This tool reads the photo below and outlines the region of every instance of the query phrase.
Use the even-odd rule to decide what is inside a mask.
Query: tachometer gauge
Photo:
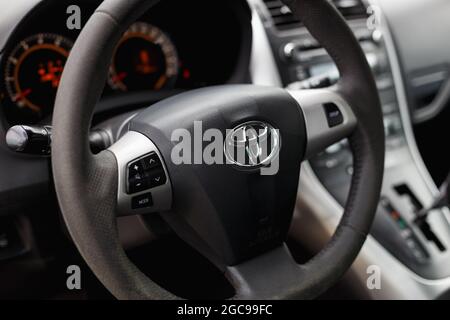
[[[73,44],[71,41],[59,35],[42,33],[30,37],[20,42],[14,49],[11,54],[7,59],[5,77],[6,89],[11,100],[16,107],[6,108],[5,112],[7,117],[14,119],[20,118],[29,123],[36,122],[51,114],[63,69]]]
[[[110,71],[109,83],[111,87],[122,91],[147,90],[157,90],[171,86],[177,78],[179,66],[177,53],[174,45],[168,36],[158,28],[147,23],[139,22],[132,25],[122,38],[117,47],[112,63]]]

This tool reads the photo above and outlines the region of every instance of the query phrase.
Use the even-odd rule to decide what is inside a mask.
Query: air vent
[[[284,30],[297,28],[301,26],[302,24],[300,20],[294,17],[290,9],[279,0],[264,0],[267,8],[272,18],[274,25],[280,30]],[[338,9],[347,20],[359,19],[360,18],[365,18],[368,16],[366,7],[361,0],[330,0]]]
[[[368,16],[366,7],[361,0],[333,0],[334,4],[344,17],[348,20],[364,18],[367,18]]]
[[[302,25],[300,20],[294,17],[290,9],[279,0],[264,0],[267,8],[271,15],[274,24],[278,29],[283,30],[297,28]]]

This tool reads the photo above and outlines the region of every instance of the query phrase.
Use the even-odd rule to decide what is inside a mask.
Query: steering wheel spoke
[[[152,141],[142,134],[134,131],[130,131],[108,149],[114,154],[117,162],[118,175],[117,212],[118,216],[125,216],[163,212],[170,210],[172,205],[172,188],[168,172],[158,149]]]
[[[306,125],[307,143],[305,159],[309,159],[330,146],[346,138],[353,133],[357,123],[357,120],[349,104],[344,97],[340,94],[338,90],[330,89],[313,89],[311,90],[289,90],[289,92],[299,104],[304,116]]]
[[[228,267],[225,273],[226,276],[235,290],[235,295],[234,299],[252,300],[279,299],[291,299],[300,298],[296,289],[297,284],[303,276],[304,272],[301,266],[295,262],[286,245],[283,245],[269,252],[236,266]]]

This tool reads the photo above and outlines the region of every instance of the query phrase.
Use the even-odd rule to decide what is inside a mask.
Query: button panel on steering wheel
[[[119,216],[126,216],[140,214],[145,214],[169,211],[172,206],[172,188],[170,179],[162,157],[159,151],[153,142],[144,135],[138,132],[130,131],[117,143],[110,148],[117,160],[119,172],[118,181],[117,210]]]
[[[146,190],[152,189],[156,187],[161,186],[165,184],[167,180],[162,164],[161,160],[155,152],[153,152],[137,160],[135,160],[128,165],[128,181],[127,194],[134,194]]]

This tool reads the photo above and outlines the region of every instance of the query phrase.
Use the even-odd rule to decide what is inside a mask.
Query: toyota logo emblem
[[[240,125],[228,132],[225,142],[224,151],[227,161],[232,164],[244,168],[253,169],[268,166],[278,157],[281,147],[281,138],[278,130],[272,126],[264,122],[258,121],[252,121]]]

